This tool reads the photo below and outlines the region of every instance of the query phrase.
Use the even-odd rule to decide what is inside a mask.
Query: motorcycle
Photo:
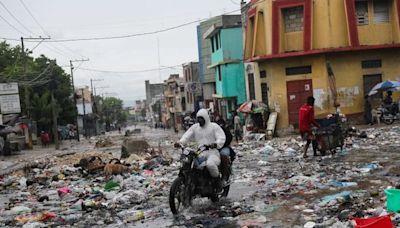
[[[178,177],[173,182],[170,188],[169,201],[170,209],[174,215],[179,214],[181,207],[187,207],[191,206],[192,201],[196,196],[207,197],[213,202],[218,202],[221,197],[227,197],[230,187],[230,181],[223,187],[221,192],[214,188],[212,182],[212,178],[206,167],[206,159],[200,155],[211,148],[208,146],[200,146],[197,150],[179,145],[182,152],[180,158],[181,166]],[[228,178],[231,176],[231,171]]]
[[[396,107],[397,104],[394,104],[390,106],[386,105],[382,105],[378,110],[380,113],[380,118],[385,124],[389,125],[393,124],[396,120],[400,120],[400,113]]]

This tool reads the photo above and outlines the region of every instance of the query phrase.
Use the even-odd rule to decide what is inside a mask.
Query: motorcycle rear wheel
[[[394,123],[395,119],[389,115],[385,115],[385,113],[382,117],[384,123],[388,125],[390,125]]]
[[[181,196],[182,196],[184,189],[184,184],[182,178],[178,177],[173,182],[170,189],[169,198],[169,203],[171,211],[174,215],[180,214],[179,213],[179,211],[183,205],[183,200]]]

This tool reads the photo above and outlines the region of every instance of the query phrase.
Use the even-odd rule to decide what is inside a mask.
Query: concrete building
[[[182,121],[183,117],[182,115],[186,110],[185,91],[185,87],[183,79],[179,77],[179,74],[173,74],[163,83],[165,84],[164,97],[164,103],[165,107],[163,115],[163,124],[168,128],[173,128],[177,130],[182,129]]]
[[[191,63],[187,63],[183,64],[183,77],[185,85],[185,92],[186,110],[187,114],[189,114],[199,109],[199,101],[201,101],[201,93],[202,89],[201,84],[199,78],[199,63],[197,62],[189,62]]]
[[[151,84],[149,80],[146,80],[145,82],[146,100],[145,104],[146,114],[146,119],[154,125],[156,123],[160,123],[160,113],[153,113],[154,109],[150,107],[156,99],[163,95],[165,86],[164,83],[161,83]],[[157,115],[158,117],[155,116]]]
[[[86,87],[80,88],[76,88],[74,93],[78,96],[77,101],[77,109],[78,113],[77,120],[79,131],[82,134],[86,136],[92,136],[97,134],[99,126],[98,121],[98,116],[94,112],[94,108],[93,97],[91,91],[87,85]]]
[[[203,38],[208,29],[213,25],[217,27],[224,26],[237,25],[241,20],[241,15],[221,15],[200,23],[200,24],[197,28],[198,47],[199,61],[199,77],[202,84],[202,91],[203,97],[202,107],[209,108],[213,106],[213,99],[212,95],[215,94],[216,89],[215,86],[215,68],[208,68],[211,64],[211,49],[210,42]]]
[[[400,19],[400,0],[338,0],[334,1],[326,0],[269,0],[259,1],[253,0],[247,15],[246,40],[245,38],[246,80],[247,92],[250,99],[262,100],[279,113],[277,128],[286,128],[291,125],[296,127],[298,120],[298,109],[305,101],[307,96],[313,95],[316,99],[316,116],[323,116],[334,111],[332,91],[336,90],[341,111],[351,117],[359,116],[363,111],[364,95],[368,93],[372,86],[383,80],[398,80],[400,75],[400,31],[399,27]],[[329,77],[327,70],[327,62],[332,66],[335,77]],[[335,83],[337,89],[331,89]]]
[[[226,26],[211,26],[208,31],[204,34],[204,38],[209,40],[211,48],[211,65],[207,67],[214,70],[215,68],[216,92],[213,96],[215,100],[216,113],[220,114],[225,120],[230,119],[232,111],[236,110],[238,106],[246,101],[246,92],[244,74],[244,67],[242,59],[243,55],[243,49],[242,45],[243,41],[243,35],[241,22],[237,23],[239,24]]]
[[[152,99],[159,95],[164,93],[164,83],[159,83],[151,84],[149,80],[147,80],[145,81],[146,99],[146,108],[152,101]]]

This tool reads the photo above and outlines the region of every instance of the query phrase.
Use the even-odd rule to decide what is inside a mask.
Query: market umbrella
[[[252,100],[254,101],[248,101],[242,104],[237,110],[238,112],[245,113],[261,113],[267,110],[268,110],[268,106],[262,102],[256,101]]]
[[[372,88],[368,95],[371,96],[379,92],[385,91],[394,90],[397,88],[400,88],[400,82],[398,81],[386,81],[379,83]]]

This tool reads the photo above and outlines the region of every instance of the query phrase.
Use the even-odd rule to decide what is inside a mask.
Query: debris
[[[336,194],[326,196],[322,198],[323,203],[324,202],[328,202],[339,199],[348,200],[350,200],[351,192],[349,191],[343,191],[345,192],[341,192]]]
[[[110,147],[114,145],[114,144],[111,140],[110,138],[103,138],[101,139],[100,139],[96,142],[95,147],[96,148],[101,148]]]
[[[108,164],[104,166],[104,171],[106,175],[110,175],[119,174],[128,173],[130,170],[128,166],[121,164]]]
[[[308,222],[304,225],[304,228],[314,228],[316,224],[317,223],[313,222],[310,221]]]
[[[112,180],[111,180],[107,182],[104,188],[105,191],[115,191],[120,189],[120,187],[119,183],[116,182]]]

